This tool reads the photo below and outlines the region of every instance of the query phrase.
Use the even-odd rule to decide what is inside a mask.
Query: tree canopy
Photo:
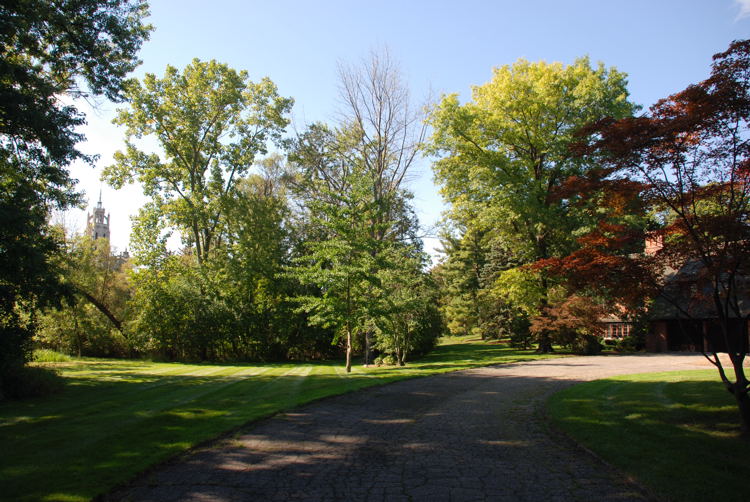
[[[747,351],[747,285],[750,250],[750,142],[748,138],[750,113],[750,40],[733,42],[727,51],[715,55],[710,78],[657,102],[643,116],[619,119],[607,118],[594,122],[584,129],[574,151],[582,158],[600,161],[602,168],[568,180],[570,191],[597,203],[598,225],[580,239],[581,249],[567,256],[540,263],[568,278],[568,284],[580,291],[589,291],[634,308],[648,296],[671,305],[679,319],[715,319],[721,331],[717,339],[706,338],[706,356],[717,366],[725,386],[736,398],[745,430],[750,430],[749,384],[742,367]],[[716,352],[727,351],[734,369],[734,379],[725,373]],[[654,245],[643,254],[643,244],[648,240]],[[633,225],[648,219],[650,225]]]
[[[567,253],[575,247],[574,235],[589,223],[585,214],[567,201],[556,196],[556,191],[564,180],[573,175],[585,173],[597,165],[572,154],[567,147],[581,126],[604,117],[627,117],[637,108],[628,99],[625,74],[601,64],[593,68],[586,57],[571,64],[520,61],[495,69],[491,82],[472,88],[472,101],[461,105],[456,94],[444,96],[428,118],[434,129],[428,150],[439,158],[432,164],[444,198],[451,204],[449,218],[463,228],[477,227],[499,241],[522,264]],[[526,311],[537,313],[544,307],[549,284],[545,275],[516,270],[506,272],[504,283],[538,281],[542,293],[532,304],[522,306]],[[541,350],[549,350],[549,343],[542,339]]]
[[[290,157],[300,180],[297,193],[310,229],[301,254],[288,272],[302,284],[317,291],[298,297],[302,310],[309,313],[312,322],[335,329],[337,339],[345,340],[347,355],[347,370],[351,369],[351,355],[358,336],[364,339],[364,364],[370,363],[370,349],[376,334],[378,321],[404,307],[402,302],[387,302],[383,283],[394,280],[387,271],[397,266],[406,275],[423,276],[421,245],[417,238],[418,226],[410,205],[411,194],[404,188],[404,181],[418,153],[425,132],[418,111],[412,108],[407,88],[401,80],[399,70],[387,54],[373,54],[361,67],[342,67],[340,73],[343,104],[342,120],[334,127],[323,124],[313,124],[293,141]],[[405,321],[377,337],[377,344],[381,350],[395,354],[403,364],[407,353],[415,347],[413,324]],[[435,340],[440,327],[431,326],[420,334],[422,338]],[[415,287],[408,292],[413,295],[429,295],[426,288]],[[424,318],[425,310],[413,314],[417,323]]]
[[[75,129],[86,121],[73,105],[64,104],[60,96],[102,95],[113,100],[121,100],[123,79],[139,62],[136,55],[151,28],[143,22],[148,13],[147,4],[141,0],[62,0],[54,2],[39,0],[10,0],[0,5],[0,218],[4,222],[0,237],[0,378],[11,368],[23,363],[29,349],[28,340],[34,328],[30,318],[19,315],[18,304],[36,305],[58,301],[63,292],[54,258],[62,246],[46,228],[51,207],[66,208],[79,202],[79,196],[66,167],[75,160],[93,161],[76,147],[85,138]]]
[[[593,69],[587,58],[580,58],[573,65],[533,63],[524,60],[495,69],[491,82],[472,88],[472,101],[462,105],[455,94],[443,97],[430,116],[430,122],[434,129],[430,144],[431,151],[440,157],[434,164],[435,175],[445,199],[452,204],[452,218],[468,223],[476,218],[487,227],[501,233],[532,260],[550,256],[569,245],[571,232],[580,221],[569,217],[571,209],[553,198],[553,191],[567,177],[590,169],[591,165],[571,155],[567,146],[581,126],[604,117],[622,117],[630,115],[636,107],[628,101],[625,75],[613,68],[607,69],[602,63]]]
[[[115,122],[126,127],[126,150],[115,153],[115,163],[104,170],[103,177],[117,189],[127,182],[138,181],[152,201],[147,210],[155,212],[166,220],[169,226],[179,231],[184,241],[192,247],[199,264],[206,262],[223,231],[222,220],[238,180],[247,173],[259,155],[266,154],[269,141],[277,140],[288,123],[286,116],[294,101],[279,96],[275,85],[266,77],[257,83],[250,82],[247,72],[238,72],[216,61],[204,62],[196,59],[181,72],[169,65],[162,79],[147,73],[142,83],[134,80],[128,82],[125,92],[130,107],[121,110]],[[146,153],[134,141],[145,136],[155,136],[163,151]]]

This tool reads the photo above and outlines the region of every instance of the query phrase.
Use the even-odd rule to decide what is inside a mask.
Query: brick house
[[[649,328],[644,345],[648,352],[683,351],[695,352],[710,351],[712,347],[718,352],[726,352],[726,345],[711,296],[712,289],[701,276],[703,267],[700,261],[696,260],[684,264],[679,270],[665,270],[666,281],[663,293],[655,299],[648,312]],[[730,312],[730,336],[740,338],[743,350],[747,353],[750,346],[750,280],[742,278],[739,285],[737,301],[739,312]],[[611,315],[600,319],[603,328],[602,337],[606,341],[617,341],[630,334],[632,326],[627,320],[626,312],[616,315]],[[661,238],[646,239],[644,252],[648,255],[656,253],[662,248]]]
[[[696,260],[686,264],[668,278],[663,294],[655,300],[649,311],[649,331],[646,338],[646,350],[650,352],[679,351],[688,351],[692,352],[707,351],[726,352],[727,348],[711,295],[713,289],[701,279],[702,264]],[[729,313],[729,336],[735,339],[739,338],[741,350],[748,353],[749,341],[750,296],[747,291],[750,282],[743,278],[738,283],[737,307],[739,312],[735,311]]]

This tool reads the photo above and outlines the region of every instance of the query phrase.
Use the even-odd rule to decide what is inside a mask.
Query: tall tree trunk
[[[363,364],[365,367],[369,366],[370,362],[370,346],[371,342],[370,333],[369,329],[365,331],[365,343],[364,358],[364,362]]]
[[[550,338],[549,333],[545,331],[545,332],[541,333],[538,340],[538,346],[535,352],[545,354],[554,352]]]
[[[73,286],[76,291],[87,300],[103,314],[107,317],[116,329],[122,333],[123,333],[121,321],[101,302],[96,298],[81,288],[74,284]]]
[[[740,413],[741,423],[741,429],[743,436],[750,437],[750,398],[746,390],[739,385],[735,385],[735,389],[733,393]]]
[[[350,327],[347,322],[347,330],[346,337],[347,335],[346,344],[346,372],[349,373],[351,372],[352,360],[351,362],[352,350],[352,339]]]
[[[346,302],[347,306],[347,315],[345,323],[346,329],[346,372],[349,373],[351,372],[352,337],[351,320],[352,311],[351,288],[350,280],[347,278]]]
[[[740,413],[742,435],[750,437],[750,397],[748,394],[748,381],[744,370],[743,363],[746,355],[740,350],[745,350],[741,341],[739,341],[740,349],[730,354],[730,359],[732,363],[735,376],[735,381],[731,387],[731,391],[737,403],[738,409]],[[742,329],[743,333],[746,337],[746,330]]]
[[[75,336],[77,348],[77,356],[80,358],[82,355],[82,344],[81,337],[78,320],[77,316],[78,315],[74,316],[74,322]]]
[[[538,348],[535,352],[545,354],[554,352],[549,332],[545,330],[540,333],[538,340]],[[544,312],[544,309],[549,305],[547,293],[549,285],[546,277],[542,274],[542,287],[544,291],[544,296],[541,301],[540,312]]]

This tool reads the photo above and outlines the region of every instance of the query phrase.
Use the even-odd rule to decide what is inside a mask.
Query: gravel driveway
[[[251,425],[230,440],[171,462],[107,497],[112,500],[159,501],[275,501],[300,500],[385,501],[617,501],[646,500],[646,496],[616,472],[550,431],[543,416],[544,404],[552,393],[574,383],[620,374],[710,368],[703,356],[691,354],[571,357],[483,368],[405,381],[324,400]]]

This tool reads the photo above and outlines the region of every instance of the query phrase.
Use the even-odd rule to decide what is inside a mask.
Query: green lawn
[[[228,365],[159,363],[136,361],[86,359],[50,364],[60,370],[68,383],[64,392],[52,397],[0,404],[0,499],[74,501],[87,500],[131,478],[139,472],[184,450],[243,424],[319,398],[402,379],[485,365],[551,357],[465,339],[449,339],[427,357],[401,368],[364,368],[357,365],[348,376],[339,362],[287,364],[236,364]]]
[[[716,370],[703,370],[621,376],[577,385],[554,395],[549,404],[550,415],[557,426],[608,461],[633,476],[659,496],[676,501],[747,501],[750,496],[750,441],[739,437],[739,417],[733,397],[722,388]]]

